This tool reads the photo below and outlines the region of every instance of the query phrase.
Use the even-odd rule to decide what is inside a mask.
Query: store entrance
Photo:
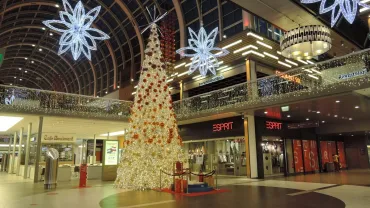
[[[244,138],[236,137],[231,138],[217,139],[213,139],[198,141],[184,142],[184,150],[188,155],[189,167],[192,172],[210,172],[216,169],[219,175],[246,176],[246,164],[245,143]]]
[[[265,137],[262,137],[261,149],[262,147],[263,157],[264,175],[265,177],[274,176],[284,175],[285,170],[284,153],[285,150],[283,141],[281,137],[264,136]]]

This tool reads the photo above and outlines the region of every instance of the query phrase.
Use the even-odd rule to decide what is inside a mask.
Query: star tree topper
[[[197,35],[191,28],[188,28],[191,37],[188,41],[189,45],[188,47],[181,48],[176,51],[179,54],[186,57],[192,57],[192,61],[191,65],[189,69],[189,75],[198,69],[202,76],[206,76],[208,70],[214,75],[216,75],[216,70],[219,66],[219,61],[218,63],[217,57],[221,57],[226,55],[230,52],[219,47],[214,47],[215,40],[217,36],[218,32],[218,26],[208,35],[204,28],[205,27],[201,27]],[[192,50],[196,53],[185,53],[186,50]],[[217,53],[213,55],[212,51],[220,51]]]
[[[159,30],[158,24],[157,26],[157,22],[158,22],[164,18],[167,14],[167,12],[166,12],[160,16],[156,16],[156,8],[154,5],[153,10],[154,10],[153,15],[151,13],[147,6],[146,9],[148,12],[148,13],[150,16],[152,22],[151,22],[147,25],[141,27],[146,27],[142,30],[141,34],[142,34],[150,28],[155,25]],[[160,33],[160,30],[159,31]]]
[[[322,14],[326,13],[331,11],[331,27],[335,27],[334,26],[342,14],[347,21],[351,24],[353,23],[357,15],[359,6],[365,7],[370,9],[370,6],[366,4],[361,2],[361,0],[334,0],[334,1],[331,5],[327,5],[327,0],[301,0],[302,4],[307,4],[321,2],[320,7],[319,13]]]
[[[82,53],[91,61],[91,50],[97,50],[96,40],[105,40],[110,38],[108,35],[100,30],[91,27],[92,23],[97,17],[100,11],[101,7],[99,6],[94,8],[87,13],[86,13],[83,5],[81,1],[78,2],[74,9],[72,7],[67,0],[63,0],[64,11],[59,11],[60,20],[51,20],[43,21],[43,25],[44,24],[51,29],[56,31],[62,33],[59,43],[60,47],[58,52],[58,56],[64,53],[70,49],[72,53],[74,60],[77,60]],[[61,25],[62,27],[58,29],[57,25]]]

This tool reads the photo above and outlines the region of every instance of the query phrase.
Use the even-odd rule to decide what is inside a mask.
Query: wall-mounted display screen
[[[117,165],[118,163],[118,145],[119,145],[118,141],[105,141],[104,150],[104,165]]]

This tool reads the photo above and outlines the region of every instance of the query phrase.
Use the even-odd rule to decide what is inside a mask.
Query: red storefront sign
[[[266,121],[266,129],[273,130],[281,130],[282,128],[282,123],[278,122]]]
[[[302,149],[302,144],[300,140],[293,140],[294,158],[294,162],[295,172],[303,172],[304,170],[303,166]]]
[[[213,126],[213,132],[217,132],[231,130],[233,129],[233,122],[229,122],[225,123],[215,124]]]
[[[87,165],[85,164],[81,164],[80,169],[80,174],[79,187],[86,187],[87,173]]]

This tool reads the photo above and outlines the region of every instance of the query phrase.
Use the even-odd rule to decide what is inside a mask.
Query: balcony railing
[[[350,92],[356,90],[370,87],[370,81],[368,73],[370,66],[370,50],[366,50],[327,61],[294,69],[284,73],[281,73],[236,85],[226,88],[184,99],[180,101],[174,102],[174,109],[178,119],[183,120],[222,113],[231,112],[242,112],[248,110],[321,97],[331,95]],[[67,116],[116,120],[127,120],[130,115],[130,111],[131,101],[124,101],[79,95],[48,91],[24,88],[5,85],[0,85],[0,112],[6,112],[33,113],[37,115],[46,115]]]
[[[3,112],[22,113],[42,115],[46,114],[49,115],[78,117],[117,120],[127,120],[130,114],[130,107],[133,103],[129,101],[123,101],[112,99],[99,98],[87,96],[56,92],[32,89],[12,86],[4,85],[0,85],[0,111]]]
[[[178,101],[174,103],[174,108],[178,119],[182,120],[221,113],[232,112],[242,112],[251,109],[261,108],[275,105],[315,98],[336,94],[348,92],[359,89],[370,87],[368,74],[370,63],[370,51],[367,50],[337,58],[327,61],[294,69],[284,73],[281,73],[236,85],[226,88],[199,95]]]

